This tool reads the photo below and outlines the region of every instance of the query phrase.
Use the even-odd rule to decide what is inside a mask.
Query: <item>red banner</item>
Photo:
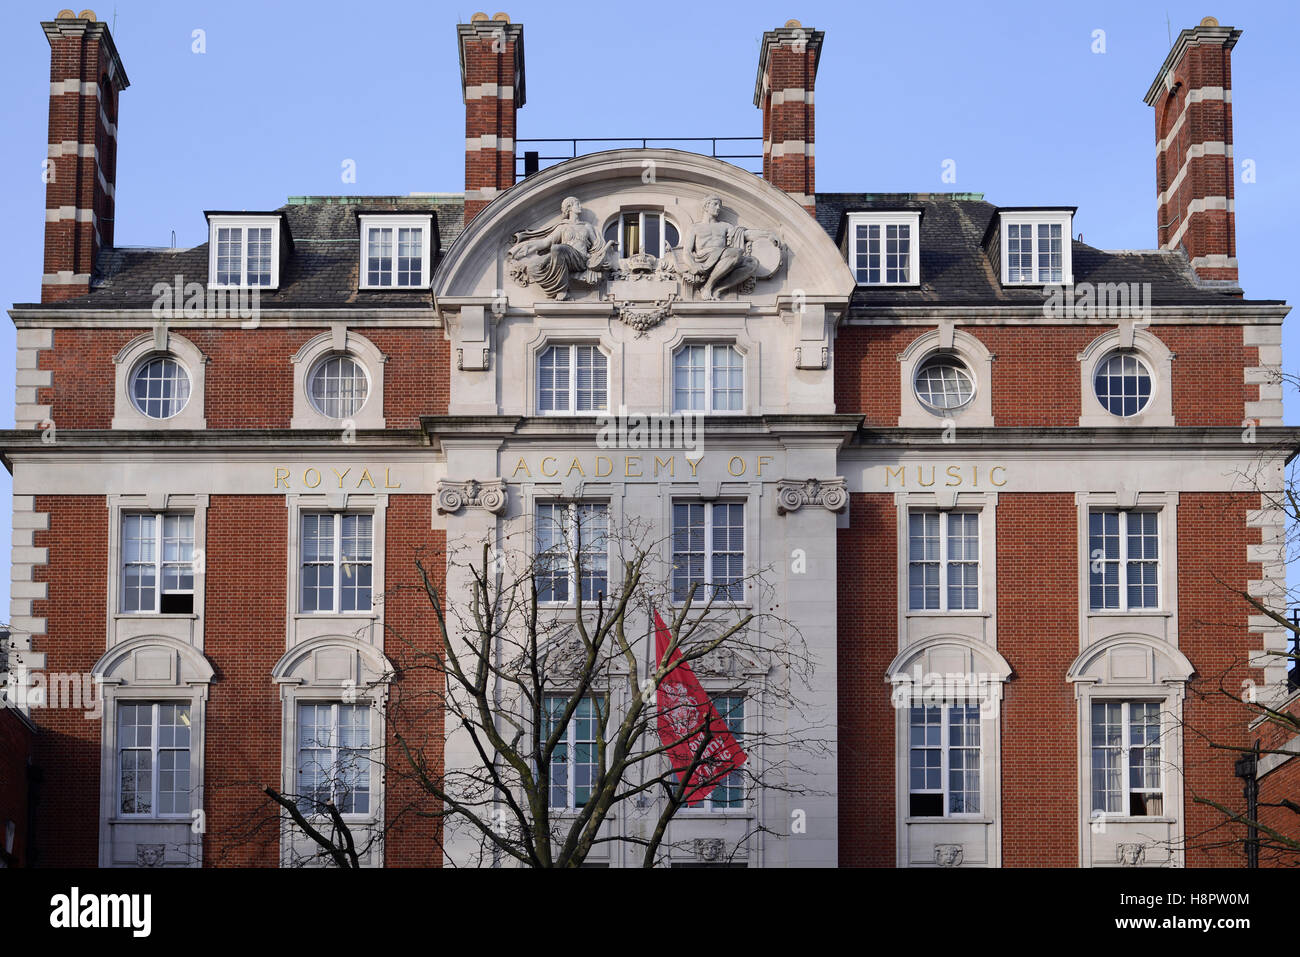
[[[679,779],[703,748],[703,754],[689,782],[687,804],[696,805],[703,801],[729,772],[740,769],[747,757],[687,663],[675,647],[670,654],[671,634],[656,609],[654,616],[656,631],[656,660],[660,665],[676,663],[667,673],[659,685],[657,695],[659,734]],[[705,744],[706,728],[709,738]]]

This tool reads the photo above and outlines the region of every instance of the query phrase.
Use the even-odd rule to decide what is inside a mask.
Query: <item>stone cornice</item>
[[[945,429],[938,427],[932,429],[906,428],[864,428],[844,450],[844,454],[869,454],[877,449],[920,450],[966,455],[979,452],[1066,449],[1077,451],[1123,451],[1137,453],[1148,449],[1156,451],[1221,450],[1240,454],[1244,450],[1260,455],[1285,456],[1288,460],[1300,450],[1300,427],[1256,427],[1252,444],[1243,442],[1243,429],[1239,427],[1130,427],[1059,428],[1023,427],[958,428],[948,441],[944,441]]]
[[[952,305],[894,306],[881,304],[851,306],[842,324],[932,324],[940,319],[959,320],[962,325],[986,325],[1009,324],[1044,326],[1053,325],[1079,325],[1114,326],[1123,320],[1111,317],[1069,318],[1044,316],[1043,304],[1018,305]],[[1292,309],[1287,303],[1274,301],[1246,302],[1206,305],[1166,305],[1150,307],[1148,315],[1140,319],[1153,324],[1280,324]]]

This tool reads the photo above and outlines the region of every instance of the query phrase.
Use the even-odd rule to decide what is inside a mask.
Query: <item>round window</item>
[[[957,356],[947,353],[941,353],[932,356],[923,361],[915,374],[914,383],[916,395],[920,402],[932,411],[944,413],[961,408],[970,402],[974,394],[974,381],[967,367]]]
[[[1096,368],[1094,379],[1095,394],[1103,407],[1112,414],[1123,417],[1129,417],[1140,413],[1149,403],[1152,392],[1152,379],[1150,371],[1144,362],[1133,352],[1115,352],[1103,359]]]
[[[354,415],[363,407],[368,395],[368,378],[362,365],[349,355],[330,355],[319,361],[312,369],[308,378],[307,390],[313,406],[323,415],[330,418],[341,419]]]
[[[153,419],[166,419],[177,415],[187,405],[191,391],[191,384],[189,375],[183,366],[171,356],[154,356],[137,365],[131,376],[130,387],[132,401],[139,412]]]

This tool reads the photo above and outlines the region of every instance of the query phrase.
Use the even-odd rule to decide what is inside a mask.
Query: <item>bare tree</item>
[[[410,783],[429,801],[402,811],[433,820],[448,864],[578,867],[604,846],[633,847],[642,866],[662,865],[684,842],[670,837],[678,812],[707,798],[728,807],[753,807],[758,794],[813,794],[800,761],[831,754],[806,695],[814,664],[798,628],[768,609],[776,607],[766,569],[705,587],[659,560],[660,544],[632,527],[618,532],[580,520],[564,526],[546,549],[517,537],[456,547],[450,555],[416,558],[418,585],[435,625],[435,642],[398,638],[386,701],[387,746],[370,756],[383,770],[390,794],[398,782]],[[362,858],[336,806],[263,788],[281,819],[317,848],[316,861],[354,868]],[[732,827],[730,840],[711,841],[709,860],[721,864],[741,856],[748,841],[768,827],[753,813]],[[660,693],[678,685],[689,668],[709,696],[703,702]],[[748,699],[768,717],[734,729],[738,700]],[[461,601],[449,600],[443,580],[463,583]],[[655,608],[665,612],[663,637],[653,627]],[[413,630],[408,622],[388,626],[393,633]],[[738,738],[745,756],[737,758],[730,742]]]

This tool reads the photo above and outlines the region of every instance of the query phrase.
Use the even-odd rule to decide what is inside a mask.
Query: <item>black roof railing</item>
[[[576,138],[516,138],[516,181],[539,171],[547,166],[586,154],[610,149],[631,148],[678,148],[727,161],[750,172],[761,174],[762,168],[761,136],[743,137],[598,137]],[[737,152],[746,148],[743,144],[748,144],[759,152]],[[525,149],[522,144],[539,144],[537,149]],[[698,145],[686,146],[681,144],[708,144],[708,149]]]

